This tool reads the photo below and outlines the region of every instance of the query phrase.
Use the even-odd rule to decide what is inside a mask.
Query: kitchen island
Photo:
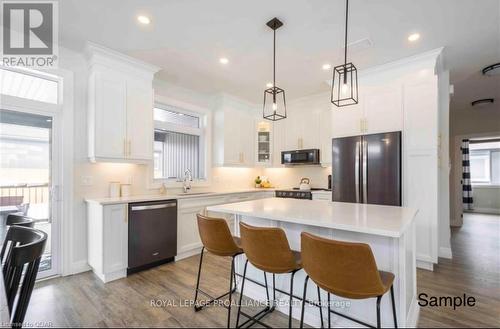
[[[413,327],[417,325],[418,307],[416,299],[416,273],[415,228],[414,219],[417,213],[416,209],[400,207],[334,202],[319,200],[302,200],[279,198],[268,198],[258,200],[211,206],[207,208],[212,216],[219,214],[231,215],[234,219],[232,230],[235,235],[239,237],[239,222],[243,221],[252,225],[284,228],[291,248],[300,251],[300,233],[304,231],[327,238],[355,242],[361,242],[369,244],[374,254],[379,270],[389,271],[395,274],[394,286],[398,321],[399,327]],[[332,308],[336,311],[372,324],[376,324],[376,302],[374,298],[366,300],[349,300],[332,295]],[[393,326],[390,295],[386,294],[382,299],[381,306],[382,326]],[[252,299],[265,301],[265,289],[254,283],[246,281],[244,294]],[[321,326],[318,309],[306,304],[305,323],[317,327]],[[302,269],[294,276],[294,295],[302,296],[303,284],[306,275]],[[276,288],[288,291],[290,274],[276,275]],[[332,314],[332,326],[357,326],[357,324],[346,319]],[[246,276],[256,281],[263,281],[262,272],[249,265]],[[277,309],[288,315],[288,307],[286,303],[288,296],[277,294],[278,305]],[[309,300],[317,300],[315,284],[309,284],[307,295]],[[245,260],[245,255],[236,258],[236,272],[242,273]],[[292,310],[294,318],[300,319],[300,303]],[[326,293],[323,291],[322,300],[326,302]],[[322,314],[326,318],[327,312],[326,307]]]

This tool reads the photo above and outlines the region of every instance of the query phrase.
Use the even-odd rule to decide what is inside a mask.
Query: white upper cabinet
[[[87,53],[89,61],[88,124],[88,154],[91,161],[137,162],[144,163],[152,160],[153,126],[153,97],[152,78],[158,68],[108,49],[89,43],[87,47]]]
[[[363,108],[364,122],[364,134],[372,134],[385,132],[400,131],[404,128],[403,127],[402,88],[400,84],[376,87],[367,87],[363,94],[364,94]]]
[[[126,84],[124,79],[110,71],[102,70],[103,71],[91,73],[89,90],[90,94],[89,112],[90,116],[89,121],[89,156],[93,157],[105,155],[106,158],[117,159],[123,158],[125,150],[125,139],[127,127],[126,128],[127,121],[124,115],[126,104]]]
[[[432,149],[437,148],[438,130],[438,113],[436,109],[438,106],[438,94],[437,78],[434,75],[426,80],[413,83],[407,83],[404,87],[405,126],[406,147],[411,150],[426,149]]]
[[[363,132],[363,120],[364,116],[363,112],[361,94],[360,96],[360,103],[348,106],[342,107],[337,107],[332,104],[332,113],[331,120],[332,133],[333,137],[341,137],[357,135],[361,135]]]
[[[334,107],[332,119],[332,133],[334,137],[340,137],[396,131],[401,131],[403,128],[403,115],[402,92],[401,84],[373,86],[361,84],[360,86],[358,104],[342,107]]]
[[[127,136],[128,142],[127,149],[129,159],[146,160],[152,159],[153,149],[153,137],[154,133],[153,124],[153,92],[150,86],[151,82],[141,81],[137,80],[133,81],[127,80],[127,107],[126,111],[127,115]]]
[[[217,101],[214,118],[213,147],[213,152],[214,164],[217,166],[238,166],[251,167],[255,166],[255,146],[256,117],[251,105],[226,95],[221,95]]]

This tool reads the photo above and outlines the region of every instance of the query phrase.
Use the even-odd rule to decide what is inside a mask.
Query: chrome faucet
[[[192,174],[190,169],[187,169],[184,174],[183,183],[183,192],[186,193],[191,189],[191,183],[193,179],[192,178]]]

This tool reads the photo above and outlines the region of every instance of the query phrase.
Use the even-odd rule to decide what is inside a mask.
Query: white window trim
[[[205,179],[196,179],[190,184],[194,187],[206,187],[211,185],[212,179],[212,146],[212,112],[208,109],[204,108],[185,102],[159,95],[155,95],[154,107],[159,108],[163,106],[172,106],[182,110],[185,114],[198,116],[200,119],[200,128],[184,127],[180,129],[171,124],[162,122],[155,122],[154,127],[184,133],[190,133],[201,136],[199,144],[203,146],[204,160],[204,164],[200,164],[205,167]],[[181,188],[183,183],[173,179],[161,178],[154,178],[154,158],[148,165],[148,189],[159,189],[163,185],[167,188]]]

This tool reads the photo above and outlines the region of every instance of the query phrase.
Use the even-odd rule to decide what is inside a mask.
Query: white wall
[[[500,186],[473,186],[474,212],[487,213],[500,214]]]

